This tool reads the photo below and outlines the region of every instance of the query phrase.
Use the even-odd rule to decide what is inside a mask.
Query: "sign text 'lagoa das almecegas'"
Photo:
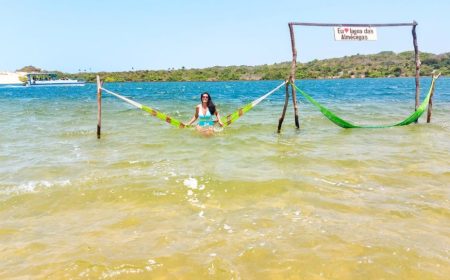
[[[370,27],[363,27],[365,26],[357,27],[351,27],[341,26],[339,27],[334,27],[334,36],[336,41],[376,41],[377,39],[377,32],[376,28]]]

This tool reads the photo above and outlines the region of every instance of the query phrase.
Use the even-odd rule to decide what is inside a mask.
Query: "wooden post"
[[[102,84],[100,80],[100,78],[97,74],[97,100],[98,108],[97,117],[98,121],[97,126],[97,139],[100,139],[101,135],[101,105],[102,89],[101,91]]]
[[[292,84],[291,86],[292,98],[294,109],[295,121],[295,125],[297,129],[301,128],[299,126],[299,124],[298,107],[296,95],[296,90],[294,86]],[[292,80],[292,83],[294,83],[294,80]]]
[[[279,119],[278,129],[277,132],[280,133],[282,124],[284,119],[287,108],[288,103],[289,99],[289,86],[288,82],[286,82],[285,87],[285,102],[281,116]]]
[[[432,100],[434,93],[435,89],[435,85],[434,83],[432,88],[428,105],[427,118],[427,123],[429,123],[431,122],[432,108],[433,103]],[[439,73],[439,74],[435,76],[433,73],[433,79],[437,79],[440,75],[442,73]]]
[[[416,90],[415,95],[415,109],[416,111],[418,107],[420,102],[420,70],[421,62],[419,57],[419,53],[417,41],[416,30],[416,26],[419,24],[415,21],[413,21],[412,34],[413,38],[413,42],[415,54],[415,64],[416,68],[415,79]]]
[[[297,57],[297,51],[295,45],[295,37],[294,32],[293,25],[294,24],[290,23],[288,24],[290,33],[291,41],[292,57],[293,55],[289,80],[292,84],[296,81],[295,80],[296,65]],[[293,106],[294,108],[295,122],[296,128],[299,129],[298,105],[297,103],[296,92],[295,87],[291,85],[292,95]]]
[[[297,53],[295,45],[295,39],[293,27],[293,23],[288,23],[290,34],[291,41],[292,57],[291,67],[290,71],[290,75],[286,84],[286,89],[285,102],[281,116],[279,120],[278,129],[278,133],[282,132],[281,131],[282,123],[283,123],[288,104],[289,96],[289,83],[294,83],[295,81],[296,62],[297,58]],[[299,129],[298,105],[297,101],[295,88],[291,85],[292,98],[294,110],[295,122],[296,128]]]

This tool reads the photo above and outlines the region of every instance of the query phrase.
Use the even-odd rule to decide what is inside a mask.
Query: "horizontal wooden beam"
[[[317,23],[297,22],[290,22],[289,25],[311,26],[325,27],[328,26],[339,26],[358,27],[362,27],[360,26],[369,27],[389,27],[410,26],[415,26],[419,24],[415,21],[411,22],[413,23],[394,23],[378,24],[380,23],[375,24],[361,23],[357,24],[353,23],[349,24],[350,23]]]

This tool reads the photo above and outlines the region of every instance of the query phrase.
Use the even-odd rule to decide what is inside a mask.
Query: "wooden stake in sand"
[[[419,24],[415,21],[413,21],[412,33],[413,39],[413,43],[415,54],[415,71],[416,69],[415,76],[415,83],[416,87],[415,98],[415,111],[416,109],[416,112],[420,102],[420,70],[421,62],[419,56],[419,52],[418,48],[416,30],[416,26]]]
[[[97,119],[98,120],[97,127],[97,139],[100,139],[101,137],[101,108],[102,102],[101,104],[102,92],[102,84],[100,80],[100,78],[97,74],[97,102],[98,106]]]

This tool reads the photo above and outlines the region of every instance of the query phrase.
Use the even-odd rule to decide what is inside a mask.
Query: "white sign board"
[[[370,27],[351,27],[342,26],[338,27],[334,27],[334,36],[336,41],[376,41],[377,39],[377,32],[376,28]]]

